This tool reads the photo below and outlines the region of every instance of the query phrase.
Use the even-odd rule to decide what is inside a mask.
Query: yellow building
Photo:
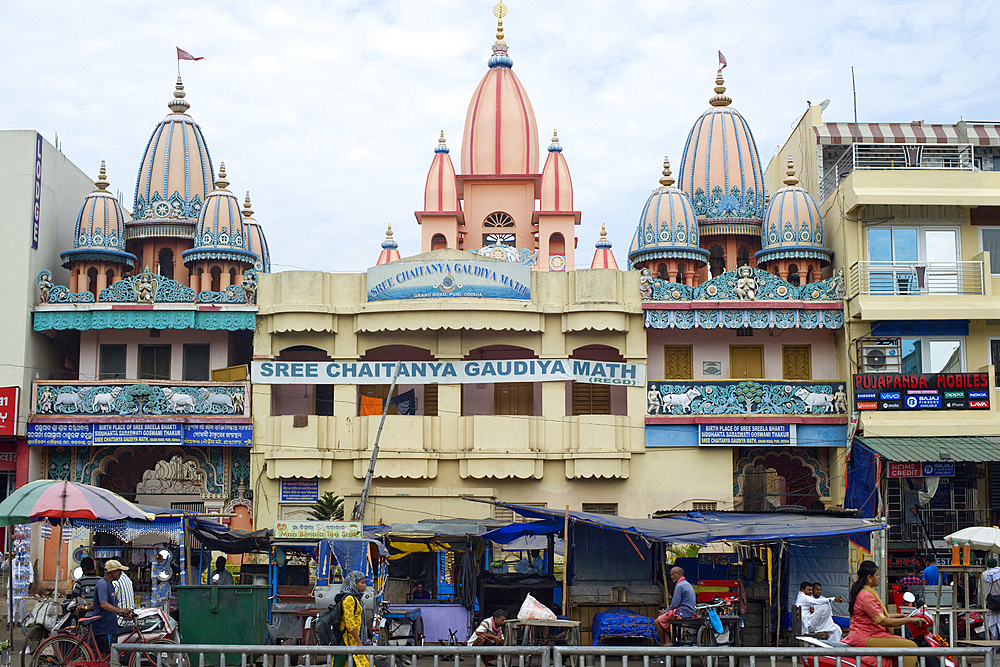
[[[814,195],[826,223],[829,245],[835,253],[833,266],[846,272],[846,324],[840,376],[852,378],[851,404],[859,420],[851,458],[860,462],[848,472],[847,506],[885,512],[890,522],[889,549],[897,568],[932,542],[965,525],[992,525],[994,508],[1000,508],[1000,457],[994,437],[1000,432],[995,395],[995,365],[1000,354],[1000,309],[994,295],[1000,288],[1000,125],[964,122],[952,124],[844,123],[824,122],[821,105],[809,108],[765,172],[765,182],[773,187],[786,170],[786,161],[794,162],[803,186]],[[865,461],[879,463],[869,473]]]

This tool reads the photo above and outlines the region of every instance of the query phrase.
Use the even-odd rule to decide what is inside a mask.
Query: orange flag
[[[381,415],[383,410],[383,403],[382,399],[375,397],[361,396],[360,412],[360,416]]]

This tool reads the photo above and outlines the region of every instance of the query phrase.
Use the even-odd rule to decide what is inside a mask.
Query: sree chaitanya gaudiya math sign
[[[367,301],[461,297],[530,300],[531,267],[525,265],[498,261],[470,259],[462,260],[411,262],[393,262],[369,268],[367,272]]]
[[[461,384],[499,382],[524,382],[569,381],[627,386],[645,386],[645,365],[569,359],[528,359],[524,360],[496,360],[417,362],[305,362],[253,361],[252,382],[259,384],[390,384],[399,364],[398,383],[406,385],[421,384]]]

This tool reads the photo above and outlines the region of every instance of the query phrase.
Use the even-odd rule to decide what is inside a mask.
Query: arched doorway
[[[793,452],[776,450],[752,449],[736,463],[734,495],[741,498],[743,511],[767,511],[783,505],[799,506],[808,509],[822,509],[821,498],[829,496],[828,476],[822,463],[807,452]]]

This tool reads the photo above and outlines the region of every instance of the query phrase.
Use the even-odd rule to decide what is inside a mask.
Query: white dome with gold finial
[[[226,175],[225,163],[221,163],[214,190],[207,197],[198,220],[193,248],[182,253],[185,266],[200,260],[228,260],[242,262],[254,267],[260,258],[247,248],[247,236],[237,197],[228,188],[229,182]]]
[[[663,174],[659,182],[661,187],[654,189],[641,212],[639,223],[631,245],[628,257],[630,268],[634,269],[651,260],[666,258],[691,260],[704,263],[710,254],[699,246],[699,223],[687,194],[675,187],[670,168],[669,160],[664,158]]]
[[[136,256],[125,250],[125,215],[117,198],[107,191],[110,184],[107,179],[105,163],[102,159],[98,178],[95,182],[95,190],[86,197],[76,222],[73,248],[60,254],[64,266],[68,268],[71,262],[78,261],[100,261],[123,264],[128,267],[134,267]]]
[[[788,156],[785,187],[771,195],[764,217],[761,236],[762,250],[756,253],[758,265],[776,259],[811,259],[820,261],[823,267],[831,261],[832,251],[825,246],[823,223],[818,207],[810,193],[798,185],[792,158]]]

